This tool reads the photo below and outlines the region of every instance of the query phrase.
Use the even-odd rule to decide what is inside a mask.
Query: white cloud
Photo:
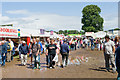
[[[6,11],[6,13],[13,14],[26,14],[30,13],[26,10],[9,10],[11,11]]]
[[[26,10],[16,10],[12,11],[13,10],[9,11],[6,11],[6,13],[13,14],[20,14],[18,15],[24,14],[26,15],[27,13],[27,17],[15,18],[11,18],[4,16],[2,16],[2,18],[4,17],[4,20],[2,20],[3,25],[4,24],[12,24],[16,27],[21,27],[28,28],[37,29],[44,28],[46,30],[55,30],[57,31],[63,29],[61,30],[71,29],[75,29],[80,30],[80,23],[81,21],[80,16],[65,16],[54,14],[38,13],[33,13]]]
[[[0,13],[0,24],[5,24],[6,21],[10,20],[10,18],[6,16],[2,16]]]
[[[104,30],[108,30],[116,28],[118,28],[118,17],[119,16],[115,15],[109,14],[111,15],[103,15],[104,17],[103,16],[104,20]]]
[[[79,16],[65,16],[54,14],[45,14],[33,13],[26,10],[19,10],[15,11],[7,11],[8,13],[15,14],[27,14],[27,17],[15,18],[10,18],[6,16],[0,16],[1,20],[0,19],[0,24],[9,24],[9,23],[14,25],[16,27],[22,27],[26,28],[39,29],[41,28],[47,30],[56,30],[56,31],[60,30],[73,29],[80,30],[82,26],[81,21],[81,17]],[[109,15],[104,15],[102,16],[104,19],[104,30],[108,30],[113,28],[118,27],[118,18],[117,16]]]
[[[19,21],[21,25],[18,26],[22,26],[22,25],[27,28],[37,28],[38,29],[43,28],[47,30],[52,30],[50,29],[54,30],[58,30],[63,29],[61,30],[70,29],[75,29],[80,30],[80,17],[74,16],[64,16],[53,14],[48,14],[50,15],[46,14],[43,14],[39,15],[34,15],[29,17],[23,18],[22,17],[20,21],[19,19]]]

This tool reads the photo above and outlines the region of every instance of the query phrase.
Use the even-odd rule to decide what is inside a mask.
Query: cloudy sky
[[[87,5],[92,5],[90,4],[97,5],[101,8],[101,12],[102,11],[100,15],[104,18],[104,30],[108,30],[110,29],[117,28],[118,26],[118,3],[116,2],[81,2],[2,2],[2,13],[0,15],[0,24],[13,24],[15,28],[16,27],[21,27],[35,29],[39,29],[41,28],[47,30],[56,30],[56,31],[60,30],[64,30],[69,29],[69,30],[73,29],[77,30],[81,30],[82,25],[81,23],[82,13],[82,9]]]

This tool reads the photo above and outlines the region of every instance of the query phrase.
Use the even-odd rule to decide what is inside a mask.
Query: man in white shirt
[[[113,41],[112,42],[107,34],[105,37],[104,48],[103,48],[105,59],[105,63],[107,71],[109,72],[110,68],[109,60],[110,62],[111,60],[112,69],[114,74],[116,72],[115,61],[115,55],[114,57],[115,51],[115,45]]]
[[[88,41],[89,41],[86,37],[83,42],[84,42],[86,50],[88,47]]]

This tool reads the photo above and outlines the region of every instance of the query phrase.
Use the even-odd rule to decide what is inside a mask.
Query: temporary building
[[[100,31],[93,34],[93,36],[95,36],[97,38],[104,38],[106,36],[106,32],[102,31]]]

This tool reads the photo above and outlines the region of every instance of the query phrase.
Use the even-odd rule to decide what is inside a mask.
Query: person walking
[[[38,59],[39,63],[38,64],[40,63],[40,56],[43,52],[43,48],[42,44],[39,39],[40,38],[36,38],[37,46],[38,44],[39,48]],[[42,48],[42,49],[41,50],[41,48]]]
[[[47,53],[47,48],[50,43],[50,38],[47,38],[47,41],[45,45],[46,51],[45,49],[46,53],[46,64],[47,66],[50,62],[49,55],[48,54],[50,53]]]
[[[2,42],[0,40],[0,66],[2,66]]]
[[[109,61],[111,61],[112,68],[112,72],[115,73],[116,72],[115,61],[115,55],[114,57],[115,53],[115,45],[113,41],[112,42],[107,34],[105,37],[104,48],[103,49],[105,60],[105,65],[108,72],[110,72],[110,66]]]
[[[116,56],[116,60],[115,58],[116,63],[116,67],[118,74],[117,80],[120,80],[120,47],[118,47],[115,52]]]
[[[75,43],[73,39],[71,42],[71,49],[72,51],[75,50]]]
[[[118,49],[116,48],[120,46],[119,37],[117,35],[115,38],[115,42],[114,40],[115,44],[115,48]]]
[[[39,38],[36,38],[36,40],[38,44],[39,46],[40,44],[40,47],[41,51],[40,49],[42,55],[43,51],[43,47],[42,43]]]
[[[47,55],[49,55],[50,63],[49,68],[54,68],[55,61],[54,63],[53,60],[55,56],[57,51],[57,47],[54,43],[54,40],[51,40],[50,43],[47,48]]]
[[[25,41],[23,41],[21,47],[20,45],[21,58],[21,63],[24,67],[27,63],[27,54],[29,53],[29,49]]]
[[[33,57],[31,48],[32,48],[33,41],[31,40],[28,47],[29,47],[29,53],[30,51],[29,57],[30,55],[31,61],[30,66],[32,66]]]
[[[101,43],[99,37],[97,40],[97,50],[100,51],[100,45]]]
[[[94,50],[94,41],[95,41],[92,36],[90,40],[91,42],[91,50]]]
[[[36,39],[33,39],[33,43],[31,49],[34,60],[34,65],[33,69],[37,69],[37,63],[39,65],[38,68],[39,69],[40,69],[40,65],[39,56],[37,55],[40,55],[39,49],[40,51],[38,43],[37,44]]]
[[[2,41],[2,66],[5,66],[6,57],[7,53],[7,44],[6,46],[5,41]]]
[[[83,42],[84,42],[85,46],[85,49],[88,49],[88,41],[89,41],[86,37]]]
[[[77,39],[74,40],[75,46],[75,50],[77,50],[77,46],[78,42],[77,44]]]
[[[67,66],[69,53],[69,44],[68,46],[67,41],[64,41],[64,45],[63,43],[60,48],[61,52],[60,50],[62,57],[62,64],[61,66],[63,69],[64,65],[63,67],[65,61],[65,66]]]
[[[83,48],[83,41],[81,37],[80,40],[80,47]]]
[[[7,62],[11,62],[11,53],[12,49],[11,45],[9,41],[6,41],[7,49]]]
[[[21,55],[20,48],[22,44],[22,42],[21,40],[18,46],[19,56],[20,61],[21,59]]]
[[[13,41],[10,39],[7,40],[10,42],[12,48],[11,55],[11,60],[13,60],[13,55],[15,54],[15,50]]]

